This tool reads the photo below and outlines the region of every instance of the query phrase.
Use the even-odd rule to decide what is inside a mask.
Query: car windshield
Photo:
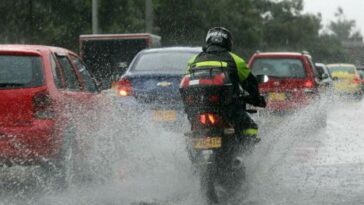
[[[254,75],[266,75],[274,77],[289,78],[304,78],[305,76],[305,70],[302,61],[298,59],[280,58],[259,58],[254,61],[254,62],[252,66],[252,71]]]
[[[134,71],[138,71],[142,72],[146,71],[149,72],[168,73],[172,72],[175,73],[183,73],[186,71],[187,65],[188,60],[194,55],[197,53],[191,52],[184,52],[180,51],[178,52],[160,52],[146,53],[141,55],[137,60],[133,68]]]
[[[331,75],[334,73],[340,73],[355,74],[355,67],[353,66],[328,66],[328,69]]]
[[[42,66],[40,57],[34,56],[22,56],[4,55],[0,55],[0,89],[9,88],[29,87],[33,87],[42,85],[43,81]]]

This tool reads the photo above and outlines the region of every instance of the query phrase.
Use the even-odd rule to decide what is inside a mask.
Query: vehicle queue
[[[77,160],[68,158],[70,153],[77,153],[81,156],[87,147],[76,132],[82,129],[98,129],[84,120],[97,100],[104,100],[110,94],[124,107],[132,103],[135,109],[144,109],[141,113],[154,122],[177,127],[186,119],[178,90],[181,78],[185,74],[188,59],[203,50],[199,47],[192,48],[187,47],[151,48],[140,51],[131,62],[126,71],[109,91],[101,91],[100,82],[104,79],[96,79],[88,67],[76,53],[66,49],[47,46],[23,45],[0,45],[0,94],[1,98],[0,103],[0,163],[7,166],[20,165],[24,166],[39,165],[49,172],[49,178],[56,176],[62,187],[70,183],[69,169],[77,167]],[[269,81],[260,84],[260,90],[267,100],[267,112],[273,114],[288,114],[304,108],[325,95],[332,92],[339,95],[360,100],[363,95],[364,80],[362,71],[357,69],[355,65],[338,63],[332,64],[314,64],[313,59],[308,52],[255,52],[247,63],[255,75],[269,75]],[[321,128],[326,126],[326,109],[317,112]],[[74,157],[80,160],[87,160],[87,158]],[[98,95],[104,95],[101,99]]]

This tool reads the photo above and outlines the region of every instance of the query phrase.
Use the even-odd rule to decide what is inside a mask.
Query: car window
[[[1,55],[0,56],[0,89],[9,88],[23,88],[41,86],[43,83],[43,67],[41,61],[41,57],[37,56]]]
[[[252,73],[255,75],[266,75],[276,77],[298,78],[303,78],[306,76],[305,71],[302,60],[298,59],[288,58],[258,58],[254,60],[252,67]]]
[[[65,79],[67,86],[68,89],[73,90],[79,91],[80,89],[80,84],[78,80],[75,72],[70,62],[66,56],[57,56],[57,58],[59,61],[61,65],[65,75]]]
[[[319,76],[322,76],[325,72],[323,67],[321,66],[315,66],[315,67],[317,71]]]
[[[328,69],[331,75],[334,73],[340,73],[355,74],[355,67],[353,66],[344,66],[336,65],[338,66],[334,65],[336,66],[328,66]]]
[[[312,60],[312,57],[310,56],[306,56],[306,58],[312,69],[314,76],[317,80],[320,80],[322,75],[320,75],[319,71],[317,69]]]
[[[85,84],[85,89],[88,91],[93,92],[97,92],[98,89],[97,88],[95,81],[92,77],[88,70],[87,69],[86,65],[77,57],[73,56],[71,56],[72,63],[75,65],[83,79]]]
[[[162,72],[171,72],[184,73],[186,70],[188,61],[192,56],[196,54],[197,53],[189,52],[185,52],[179,51],[181,52],[159,52],[149,53],[145,53],[141,54],[134,65],[132,69],[135,71]]]
[[[51,68],[53,76],[54,81],[57,88],[63,88],[61,75],[60,72],[59,68],[57,68],[57,65],[55,60],[53,56],[51,54],[50,56]]]

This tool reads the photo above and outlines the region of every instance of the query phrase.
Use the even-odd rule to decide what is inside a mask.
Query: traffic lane
[[[256,166],[249,173],[253,179],[251,182],[251,198],[262,204],[305,204],[309,203],[318,204],[332,204],[346,202],[354,204],[362,199],[361,195],[363,187],[363,169],[361,165],[364,161],[363,147],[364,145],[364,139],[357,136],[364,132],[360,124],[364,115],[361,102],[352,102],[348,103],[334,105],[330,111],[328,117],[328,128],[319,130],[310,130],[313,120],[315,109],[309,110],[305,110],[304,115],[297,114],[286,118],[267,135],[263,136],[263,145],[258,148],[256,154],[252,159],[259,162],[251,164]]]

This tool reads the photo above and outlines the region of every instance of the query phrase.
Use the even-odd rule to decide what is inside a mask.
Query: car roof
[[[202,52],[202,47],[164,47],[160,48],[151,48],[142,50],[141,53],[149,53],[166,52],[174,52],[183,51],[190,52],[194,52],[199,53],[197,52]]]
[[[296,57],[304,55],[310,55],[307,53],[291,52],[256,52],[255,55],[260,56],[275,56],[279,57],[283,56]]]
[[[342,67],[357,67],[353,64],[341,63],[338,63],[334,64],[327,64],[327,67],[339,66]]]
[[[323,67],[327,66],[323,63],[315,63],[315,66],[319,66]]]
[[[32,52],[36,53],[47,52],[51,51],[56,52],[64,53],[69,52],[75,55],[78,55],[73,52],[67,49],[59,47],[43,45],[39,45],[21,44],[0,44],[0,51],[4,51],[23,52]]]

